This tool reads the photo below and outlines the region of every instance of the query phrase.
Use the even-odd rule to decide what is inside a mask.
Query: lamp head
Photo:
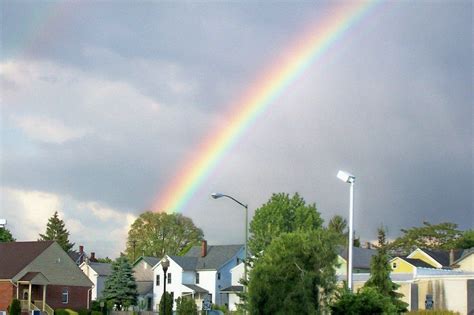
[[[166,256],[165,257],[162,261],[161,264],[164,271],[166,272],[166,271],[169,267],[170,263]]]
[[[347,183],[354,183],[355,181],[355,176],[347,172],[341,170],[337,173],[337,177],[341,180]]]
[[[212,193],[211,196],[213,199],[217,199],[222,197],[225,196],[221,193]]]

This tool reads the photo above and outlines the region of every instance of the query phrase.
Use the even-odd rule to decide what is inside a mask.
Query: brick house
[[[93,284],[62,248],[54,241],[35,241],[31,242],[12,242],[0,243],[0,311],[6,311],[14,298],[20,299],[22,311],[40,310],[45,312],[49,315],[53,315],[53,309],[60,308],[82,309],[89,308],[90,294]]]

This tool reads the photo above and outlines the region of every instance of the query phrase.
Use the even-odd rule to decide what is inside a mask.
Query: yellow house
[[[404,257],[396,257],[391,260],[390,261],[390,265],[393,273],[414,273],[416,272],[416,268],[420,267],[425,268],[435,268],[435,267],[427,263],[423,260],[419,259]]]
[[[474,272],[474,248],[465,249],[461,257],[456,261],[454,263],[452,267],[459,270],[465,271]]]

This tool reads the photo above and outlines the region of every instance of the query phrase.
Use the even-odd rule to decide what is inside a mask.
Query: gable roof
[[[463,250],[461,256],[456,260],[455,260],[453,264],[456,264],[463,260],[472,254],[474,254],[474,247],[471,247],[471,248]]]
[[[183,257],[190,257],[197,258],[196,265],[194,269],[199,270],[210,270],[208,269],[216,270],[218,269],[227,262],[235,256],[245,245],[239,244],[237,245],[211,245],[207,247],[207,253],[205,257],[201,257],[201,246],[193,246]]]
[[[450,265],[450,251],[448,250],[439,250],[421,249],[420,247],[420,249],[444,267],[449,267]],[[461,258],[462,250],[454,250],[454,260],[452,261],[456,261],[460,256]]]
[[[10,242],[0,243],[0,279],[11,279],[34,260],[38,256],[54,243],[54,241],[33,241],[31,242]]]
[[[150,256],[141,256],[133,263],[133,267],[137,265],[139,262],[143,260],[144,261],[149,265],[152,267],[154,267],[161,259],[156,257]]]
[[[89,262],[88,265],[100,276],[108,276],[112,274],[112,264],[108,263]]]
[[[404,260],[412,265],[416,267],[431,268],[435,268],[435,267],[419,259],[416,259],[404,257],[398,257]]]
[[[176,262],[183,270],[195,270],[197,265],[197,257],[174,256],[169,256],[172,260]]]
[[[370,265],[372,256],[376,255],[377,251],[373,249],[361,248],[357,247],[353,247],[353,268],[366,269],[370,269]],[[340,256],[347,261],[348,252],[347,248],[341,246],[341,247],[338,248],[338,252],[339,256]]]

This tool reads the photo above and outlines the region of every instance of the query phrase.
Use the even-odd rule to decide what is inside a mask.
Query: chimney
[[[96,262],[95,253],[96,252],[91,252],[90,257],[90,261],[92,262]]]
[[[201,245],[201,257],[205,257],[207,254],[207,242],[206,240],[202,240]]]
[[[450,266],[453,265],[454,261],[454,249],[451,249],[449,253],[449,264]]]
[[[79,248],[79,254],[83,254],[84,250],[84,246],[82,245],[80,245]]]
[[[84,260],[84,247],[85,246],[81,245],[79,247],[79,264],[82,264]]]
[[[371,243],[370,242],[366,242],[366,247],[367,249],[371,249]]]

